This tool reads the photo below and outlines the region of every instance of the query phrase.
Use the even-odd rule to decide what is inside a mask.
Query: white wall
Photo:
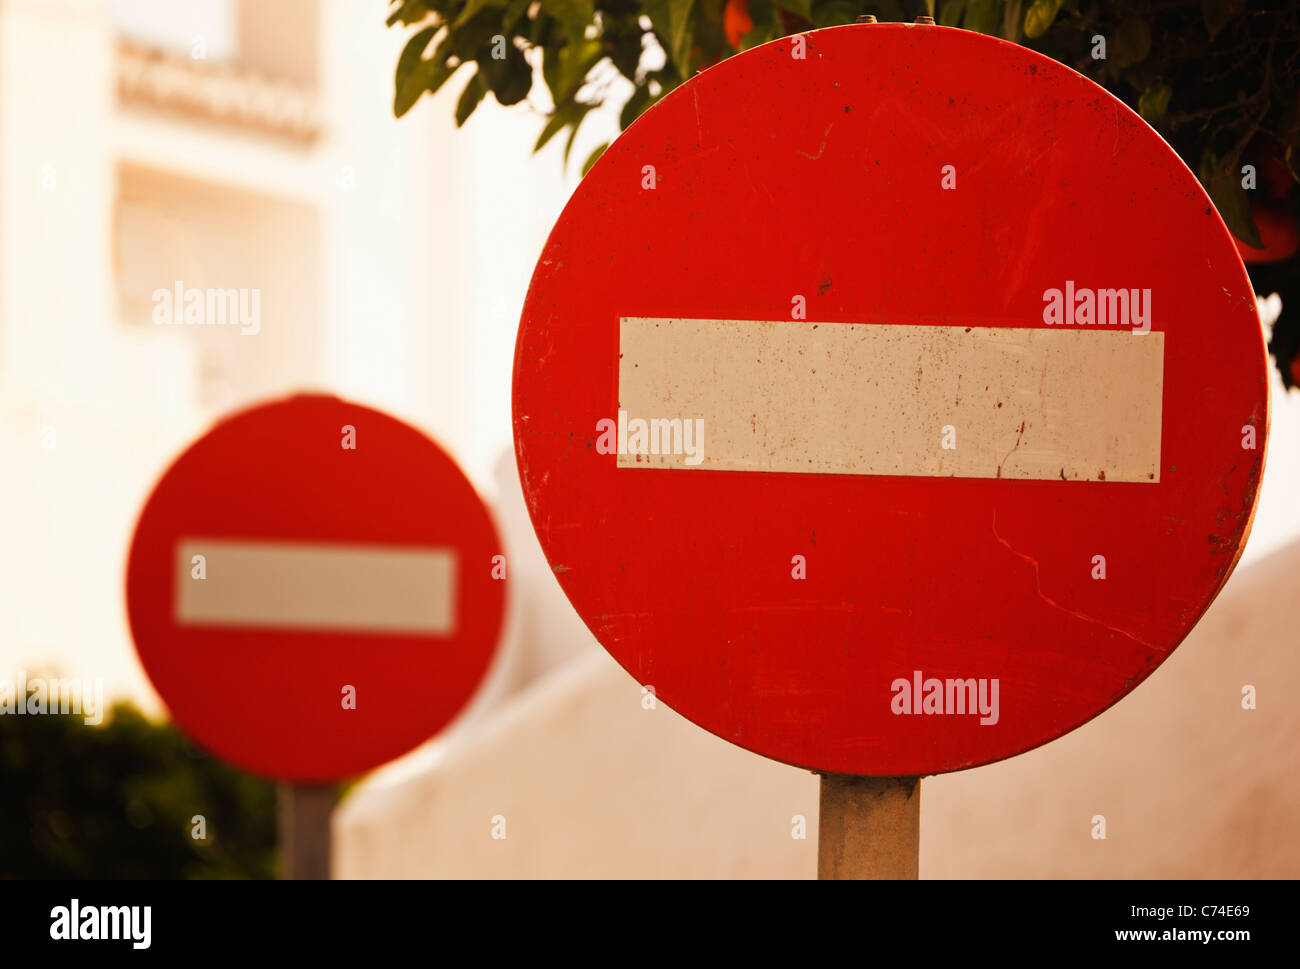
[[[1059,740],[1000,763],[922,780],[920,875],[925,878],[1300,878],[1300,843],[1292,832],[1300,788],[1293,751],[1300,740],[1300,665],[1289,603],[1300,562],[1300,541],[1238,571],[1192,635],[1156,673],[1114,707]],[[400,774],[381,772],[353,791],[334,816],[335,877],[350,878],[811,878],[816,874],[817,779],[808,772],[777,764],[711,736],[661,704],[646,710],[639,686],[603,652],[595,650],[544,680],[441,757]],[[1257,709],[1241,708],[1242,686],[1258,688]],[[1093,838],[1096,815],[1106,818],[1106,839]],[[806,838],[797,839],[799,816],[806,822]]]

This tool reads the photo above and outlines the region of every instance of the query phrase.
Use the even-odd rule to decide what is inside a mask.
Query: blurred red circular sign
[[[669,706],[720,737],[778,760],[817,770],[870,775],[916,775],[971,767],[1022,752],[1077,727],[1127,694],[1171,653],[1212,601],[1238,559],[1255,509],[1269,411],[1265,355],[1253,294],[1232,240],[1199,183],[1167,145],[1127,107],[1081,75],[1027,49],[974,33],[929,26],[865,24],[788,37],[726,60],[673,91],[619,137],[582,181],[551,234],[531,283],[518,336],[514,375],[514,429],[520,476],[537,535],[565,593],[607,651]]]
[[[452,459],[423,433],[379,411],[331,397],[304,395],[256,406],[222,420],[180,456],[159,482],[143,509],[130,550],[126,590],[130,624],[142,664],[180,727],[211,752],[249,771],[291,781],[322,782],[345,778],[389,761],[434,735],[462,709],[485,676],[497,646],[504,606],[504,562],[496,530],[482,501]]]

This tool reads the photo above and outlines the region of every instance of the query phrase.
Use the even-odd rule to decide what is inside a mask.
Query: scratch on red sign
[[[1096,618],[1064,606],[1044,594],[1041,587],[1040,568],[1038,560],[1016,549],[999,534],[996,527],[996,510],[993,517],[992,531],[997,541],[1015,555],[1033,566],[1035,582],[1035,592],[1040,599],[1057,610],[1081,620],[1120,634],[1149,650],[1155,647],[1122,628],[1108,624]]]

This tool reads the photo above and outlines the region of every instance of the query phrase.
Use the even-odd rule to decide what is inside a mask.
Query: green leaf
[[[464,25],[482,10],[488,7],[502,7],[506,6],[506,0],[468,0],[463,10],[453,23],[453,28],[458,28]]]
[[[578,112],[573,120],[570,132],[563,153],[563,163],[567,165],[578,131],[583,121],[591,109],[596,108],[595,104],[580,105],[580,107],[585,109]]]
[[[460,62],[450,67],[447,62],[451,56],[451,39],[448,35],[439,45],[432,57],[421,61],[395,95],[394,112],[396,117],[402,117],[418,100],[425,90],[434,95],[440,88],[461,66]]]
[[[963,25],[966,29],[992,35],[997,30],[1001,5],[1000,0],[968,0]]]
[[[1201,0],[1201,11],[1208,35],[1212,42],[1222,30],[1233,18],[1238,12],[1239,3],[1235,0]]]
[[[426,88],[430,94],[436,94],[441,87],[465,62],[458,60],[453,66],[448,63],[453,54],[451,38],[449,34],[439,45],[432,58],[425,62],[426,66],[422,67],[427,80]]]
[[[638,24],[632,23],[626,26],[608,25],[604,32],[604,47],[614,65],[625,77],[635,82],[643,48],[643,33]]]
[[[693,38],[693,24],[694,0],[647,0],[642,5],[644,11],[680,77],[684,80],[690,76],[690,54]]]
[[[831,0],[831,2],[817,4],[813,13],[813,20],[814,26],[820,28],[841,25],[853,22],[860,10],[859,4],[845,0]]]
[[[605,142],[592,151],[585,162],[580,173],[584,177],[609,146],[610,142]]]
[[[502,25],[504,29],[511,29],[528,8],[531,4],[532,0],[511,0],[506,8],[502,18]]]
[[[1228,158],[1219,158],[1208,146],[1203,153],[1198,174],[1202,183],[1230,232],[1240,240],[1255,248],[1263,248],[1263,243],[1252,215],[1246,190],[1242,186],[1238,169],[1239,155],[1234,155]]]
[[[768,42],[778,37],[775,30],[770,24],[757,24],[741,37],[740,50],[744,51]]]
[[[1024,25],[1025,37],[1034,38],[1041,36],[1049,29],[1056,17],[1062,5],[1062,0],[1034,0],[1025,16]]]
[[[403,116],[418,99],[427,86],[427,77],[418,69],[425,63],[422,59],[424,50],[437,32],[438,27],[429,27],[414,34],[403,49],[396,68],[395,81],[394,114],[398,117]]]
[[[503,31],[499,23],[498,11],[495,7],[481,10],[468,21],[450,30],[448,35],[452,42],[452,48],[457,56],[464,61],[476,60],[483,50],[491,45],[494,37],[502,35]]]
[[[1151,35],[1149,26],[1144,19],[1136,16],[1130,16],[1117,27],[1114,41],[1110,53],[1110,59],[1114,68],[1119,69],[1141,62],[1147,57],[1151,49]]]
[[[580,123],[585,114],[593,108],[595,104],[568,101],[558,107],[551,115],[539,136],[534,148],[534,152],[540,151],[554,136],[570,124]]]
[[[748,12],[754,26],[741,37],[740,50],[746,50],[782,36],[784,31],[779,8],[773,0],[748,0]]]
[[[1148,88],[1140,95],[1138,108],[1140,115],[1151,124],[1164,117],[1172,94],[1172,90],[1169,85],[1161,81]]]
[[[748,13],[751,20],[755,25],[763,25],[775,28],[780,22],[779,8],[773,0],[748,0],[747,5]]]
[[[604,56],[603,45],[597,40],[590,40],[577,45],[565,42],[562,46],[545,48],[543,55],[543,77],[551,93],[554,104],[558,105],[570,99],[581,86],[588,73]]]
[[[966,0],[943,0],[938,9],[936,20],[938,24],[946,26],[960,26],[966,5]]]
[[[480,71],[476,71],[467,84],[458,101],[455,114],[455,121],[457,128],[462,127],[490,90]]]
[[[562,110],[558,109],[551,114],[543,128],[534,147],[533,151],[538,152],[561,130],[569,123]]]
[[[477,61],[479,68],[496,99],[502,106],[510,106],[518,103],[527,97],[532,83],[532,70],[522,52],[512,44],[505,43],[505,57],[501,59],[494,57],[492,51],[480,56]]]
[[[399,22],[406,26],[410,26],[423,20],[428,16],[429,10],[423,0],[404,0],[399,4],[395,5],[387,20],[387,26],[392,26]]]
[[[542,7],[543,12],[555,19],[562,27],[570,43],[577,44],[584,39],[586,28],[593,23],[595,15],[594,10],[594,0],[546,0]]]
[[[1020,43],[1023,37],[1024,0],[1005,0],[1000,30],[996,36],[1014,43]]]
[[[811,0],[776,0],[777,6],[786,11],[796,15],[805,21],[812,22]]]
[[[649,106],[653,100],[647,83],[638,86],[623,107],[620,114],[620,130],[624,130],[632,124]]]

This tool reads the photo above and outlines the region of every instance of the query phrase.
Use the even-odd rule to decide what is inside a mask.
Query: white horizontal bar
[[[417,546],[379,546],[184,537],[177,542],[175,568],[175,620],[182,626],[260,627],[271,629],[356,631],[448,635],[455,631],[455,594],[457,557],[454,549]],[[195,556],[203,556],[203,578],[196,578]]]
[[[660,318],[622,318],[620,328],[619,409],[631,430],[616,459],[618,467],[801,473],[932,476],[1154,483],[1160,480],[1164,333],[1108,330],[748,321]],[[696,453],[635,453],[635,420],[700,421]],[[659,451],[673,450],[655,439]]]

